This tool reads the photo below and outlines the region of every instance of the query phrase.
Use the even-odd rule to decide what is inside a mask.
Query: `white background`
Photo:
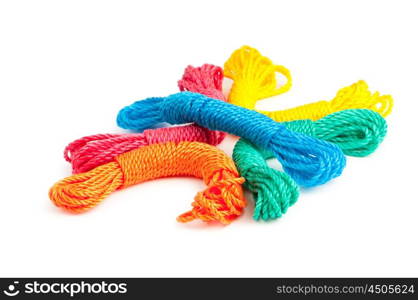
[[[0,5],[0,87],[1,115],[0,276],[418,276],[417,245],[418,216],[417,175],[417,36],[418,21],[416,1],[153,1],[2,1]],[[323,186],[302,193],[298,201],[281,220],[267,223],[253,221],[251,205],[240,219],[228,226],[208,226],[198,221],[188,224],[176,223],[175,216],[189,209],[193,196],[205,186],[199,179],[176,178],[156,180],[114,193],[96,208],[82,215],[70,215],[54,207],[47,196],[48,188],[57,180],[70,175],[70,166],[63,160],[62,152],[66,144],[79,137],[91,134],[123,131],[116,127],[115,117],[119,109],[137,100],[152,96],[164,96],[177,91],[177,82],[188,63],[196,66],[206,63],[222,65],[232,52],[245,43],[257,48],[276,63],[286,65],[292,72],[294,83],[291,92],[259,103],[259,109],[277,109],[332,98],[338,89],[364,78],[373,91],[392,94],[395,101],[393,113],[387,118],[389,129],[387,138],[375,154],[365,158],[348,158],[348,164],[342,176]],[[235,140],[230,138],[220,146],[230,154]]]

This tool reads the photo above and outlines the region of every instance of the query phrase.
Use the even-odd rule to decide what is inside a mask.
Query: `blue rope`
[[[209,129],[222,131],[242,137],[261,148],[271,151],[280,162],[287,173],[300,185],[308,187],[322,184],[340,175],[345,166],[345,157],[340,148],[330,143],[298,133],[290,131],[283,125],[258,112],[207,97],[200,94],[188,92],[182,92],[163,98],[150,98],[136,102],[120,111],[117,118],[117,122],[120,127],[137,131],[142,131],[152,127],[159,123],[166,122],[173,124],[196,123]]]

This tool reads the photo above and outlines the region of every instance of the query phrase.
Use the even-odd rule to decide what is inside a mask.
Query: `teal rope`
[[[241,176],[245,178],[244,187],[251,191],[255,200],[255,204],[253,216],[255,220],[267,220],[280,218],[282,214],[286,213],[287,209],[297,201],[299,194],[299,188],[293,179],[285,173],[271,168],[267,165],[265,156],[272,154],[267,151],[263,151],[244,139],[240,139],[234,148],[233,154],[233,158]]]
[[[385,119],[378,113],[374,111],[366,109],[349,109],[330,114],[314,122],[310,120],[306,120],[287,122],[283,123],[287,128],[295,132],[303,133],[310,136],[336,144],[347,156],[363,157],[369,155],[375,151],[386,135],[387,131],[387,124]]]
[[[254,194],[255,208],[253,218],[257,220],[266,220],[279,218],[292,205],[297,201],[299,191],[295,182],[288,176],[282,172],[272,169],[267,165],[266,160],[274,157],[270,151],[262,150],[244,139],[240,139],[235,146],[233,152],[233,158],[242,177],[246,179],[244,186]],[[385,119],[375,112],[367,109],[350,109],[331,114],[317,121],[303,120],[282,123],[290,130],[301,133],[336,144],[346,155],[360,157],[366,156],[374,152],[385,137],[387,130],[387,125]]]

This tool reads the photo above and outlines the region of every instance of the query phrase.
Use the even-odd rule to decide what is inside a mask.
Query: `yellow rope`
[[[257,100],[263,99],[284,93],[290,89],[292,82],[289,70],[283,66],[273,64],[269,58],[263,56],[255,49],[248,46],[244,46],[234,52],[224,66],[224,76],[234,80],[234,84],[232,87],[229,98],[230,103],[248,108],[253,109]],[[287,81],[285,85],[278,87],[276,81],[276,73],[279,73],[286,77]]]
[[[224,69],[225,76],[234,80],[228,100],[231,103],[250,109],[254,109],[258,100],[277,95],[285,92],[291,88],[291,77],[289,72],[285,67],[274,65],[271,60],[263,56],[255,49],[248,46],[244,46],[234,52],[225,64]],[[393,106],[393,98],[389,95],[381,95],[377,92],[371,93],[365,81],[361,80],[351,85],[343,88],[339,90],[335,98],[329,101],[320,101],[299,106],[290,109],[275,111],[258,111],[264,114],[279,122],[307,119],[315,121],[332,113],[347,109],[369,109],[375,111],[384,117],[390,114]],[[277,87],[276,73],[281,73],[288,79],[287,83],[281,87]]]

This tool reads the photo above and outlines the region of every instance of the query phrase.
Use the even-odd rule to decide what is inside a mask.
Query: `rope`
[[[198,93],[205,95],[211,98],[218,99],[226,102],[226,99],[222,92],[223,72],[221,67],[216,66],[208,64],[205,64],[200,67],[187,66],[182,77],[178,82],[178,84],[180,91],[186,91]]]
[[[64,151],[64,158],[72,164],[73,174],[86,172],[96,167],[104,164],[113,161],[116,156],[135,149],[139,147],[147,146],[151,144],[155,144],[168,142],[195,141],[206,143],[213,145],[218,145],[224,139],[225,133],[217,131],[212,131],[196,125],[181,126],[146,130],[140,134],[99,134],[84,137],[74,141],[67,146]]]
[[[244,139],[240,139],[236,144],[233,151],[233,157],[240,174],[246,179],[244,186],[253,193],[255,204],[254,219],[260,219],[267,220],[279,218],[298,199],[298,189],[295,183],[283,173],[268,166],[266,160],[273,157],[271,152],[260,149]],[[374,152],[386,135],[387,127],[385,119],[374,111],[362,109],[340,111],[327,116],[315,122],[308,120],[303,120],[284,123],[287,128],[293,131],[302,133],[331,142],[340,147],[346,155],[363,157]]]
[[[269,58],[262,56],[259,51],[248,46],[244,46],[235,51],[224,65],[224,72],[226,77],[234,80],[234,84],[231,89],[229,97],[229,102],[249,109],[254,109],[257,100],[266,98],[281,94],[291,89],[292,81],[290,73],[284,66],[274,65]],[[276,73],[279,73],[286,77],[287,81],[286,84],[278,88],[276,78]]]
[[[340,89],[335,97],[329,101],[320,101],[300,106],[286,110],[272,111],[259,111],[262,113],[279,122],[305,119],[309,119],[314,121],[336,112],[348,109],[367,109],[372,110],[378,113],[383,117],[387,117],[391,113],[393,105],[393,98],[389,95],[380,95],[379,92],[371,93],[366,82],[361,80],[351,85]]]
[[[185,70],[183,76],[178,82],[178,86],[181,91],[188,91],[202,94],[215,99],[226,101],[226,99],[222,91],[223,72],[222,68],[208,64],[204,64],[203,66],[199,67],[194,67],[189,65]],[[225,133],[221,132],[217,133],[222,136],[220,142],[225,138]]]
[[[327,141],[336,145],[347,155],[357,157],[364,157],[369,155],[375,151],[383,140],[387,132],[387,124],[385,119],[376,112],[366,109],[348,109],[325,116],[317,121],[305,120],[292,121],[283,123],[289,130],[301,133],[323,140]]]
[[[291,82],[290,75],[284,67],[280,66],[276,66],[267,58],[261,55],[256,49],[246,46],[244,46],[233,53],[229,59],[225,62],[224,69],[225,76],[234,80],[229,97],[228,102],[251,109],[255,109],[258,100],[277,95],[290,89]],[[384,117],[390,114],[393,106],[393,98],[389,95],[380,95],[378,92],[372,93],[369,90],[366,82],[361,80],[349,86],[343,88],[339,90],[335,98],[329,101],[320,101],[284,110],[274,111],[259,111],[266,115],[279,122],[308,119],[315,121],[332,113],[347,109],[369,109],[375,111]],[[277,89],[276,74],[277,72],[281,73],[287,77],[287,84]]]
[[[256,220],[271,220],[279,218],[286,212],[288,208],[296,202],[299,196],[299,190],[297,184],[285,173],[269,167],[263,155],[263,151],[254,146],[245,139],[240,139],[235,145],[233,153],[233,158],[236,165],[241,176],[245,178],[244,187],[252,192],[255,203],[253,217]]]
[[[193,122],[212,130],[221,130],[245,138],[261,148],[270,150],[282,164],[286,172],[299,184],[303,186],[314,186],[325,183],[331,179],[340,175],[345,165],[345,157],[338,147],[330,143],[287,130],[284,126],[259,113],[221,101],[216,100],[197,93],[183,92],[163,98],[150,98],[136,102],[120,111],[117,118],[118,125],[123,128],[142,131],[159,123],[166,122],[173,124],[181,124]]]
[[[242,214],[243,209],[246,204],[241,185],[245,180],[239,176],[233,161],[225,153],[213,146],[197,142],[182,142],[178,143],[171,142],[163,144],[155,144],[138,148],[115,157],[113,161],[95,168],[88,172],[70,176],[56,183],[49,191],[49,196],[55,205],[71,212],[79,213],[91,209],[114,191],[149,180],[172,176],[191,176],[203,179],[208,188],[197,194],[192,205],[192,210],[181,215],[177,218],[179,222],[188,222],[198,218],[205,222],[218,221],[224,224],[228,224]]]

